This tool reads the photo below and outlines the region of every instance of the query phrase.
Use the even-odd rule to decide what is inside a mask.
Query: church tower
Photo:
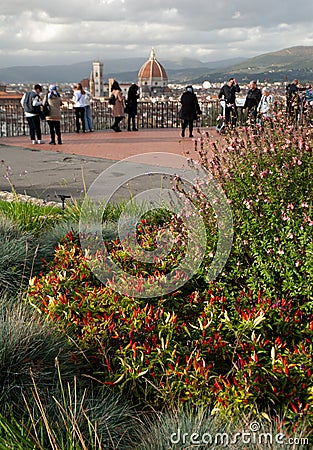
[[[93,70],[94,90],[94,96],[97,97],[102,97],[104,96],[103,83],[103,65],[104,64],[99,61],[95,61],[97,62],[93,62]]]
[[[91,71],[90,75],[89,84],[89,88],[90,92],[93,97],[95,96],[95,86],[93,74],[93,71]]]

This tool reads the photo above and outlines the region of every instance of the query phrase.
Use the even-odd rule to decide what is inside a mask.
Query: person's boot
[[[132,127],[133,131],[138,131],[138,128],[136,127],[135,118],[132,122]]]

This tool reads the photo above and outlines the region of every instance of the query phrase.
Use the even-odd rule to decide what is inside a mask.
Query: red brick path
[[[109,130],[90,133],[79,133],[63,134],[63,145],[49,145],[49,136],[45,135],[43,137],[45,144],[37,145],[32,145],[29,136],[14,137],[6,138],[4,137],[0,138],[0,144],[19,147],[46,150],[91,157],[96,157],[115,160],[120,160],[126,157],[142,153],[157,152],[166,152],[178,154],[185,156],[196,157],[195,148],[196,141],[201,137],[201,132],[194,130],[194,138],[180,138],[180,129],[146,129],[135,132],[129,132],[125,131],[118,133]],[[218,136],[215,130],[209,129],[210,136],[215,138]]]

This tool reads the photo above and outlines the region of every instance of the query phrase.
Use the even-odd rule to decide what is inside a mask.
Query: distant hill
[[[271,81],[281,81],[290,80],[297,78],[302,81],[313,80],[313,46],[296,46],[273,52],[266,53],[243,61],[238,64],[233,64],[224,68],[222,72],[218,69],[208,72],[200,77],[195,77],[192,82],[200,82],[205,79],[209,79],[213,81],[219,81],[227,79],[230,76],[235,76],[238,80],[243,81],[255,78],[261,80],[267,79]]]
[[[190,58],[177,58],[173,60],[162,60],[157,57],[166,70],[170,82],[193,83],[201,83],[205,80],[213,81],[225,81],[231,76],[235,76],[241,83],[253,78],[261,80],[267,79],[271,81],[285,81],[297,78],[301,81],[313,80],[313,46],[296,46],[263,54],[248,59],[240,58],[209,62],[203,62]],[[48,83],[77,82],[84,78],[89,78],[92,66],[92,61],[85,61],[74,64],[66,65],[32,66],[21,66],[0,68],[0,82],[9,83],[37,82]],[[133,82],[137,80],[138,72],[143,63],[147,61],[147,57],[137,58],[111,59],[102,59],[104,63],[104,79],[115,78],[122,82]]]
[[[34,82],[49,83],[54,82],[58,83],[65,82],[76,82],[84,78],[89,78],[92,67],[92,61],[85,61],[74,64],[68,65],[26,66],[16,66],[4,68],[0,68],[0,82],[9,83],[30,83]],[[242,58],[231,59],[206,63],[190,58],[178,58],[175,60],[169,60],[159,61],[165,68],[169,77],[176,81],[188,79],[206,72],[217,68],[221,69],[234,63],[242,61]],[[122,82],[131,82],[137,80],[138,72],[140,68],[147,60],[147,58],[136,58],[113,59],[109,60],[103,59],[104,65],[104,79],[115,78]]]
[[[273,52],[263,54],[250,59],[247,59],[239,64],[233,65],[232,70],[243,71],[261,72],[264,71],[279,71],[298,70],[309,71],[313,69],[313,46],[297,46]]]

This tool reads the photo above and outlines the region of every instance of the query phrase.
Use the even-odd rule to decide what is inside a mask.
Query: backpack
[[[50,106],[48,102],[48,93],[45,98],[45,100],[41,108],[40,113],[40,118],[43,120],[47,119],[45,118],[50,115],[50,110],[51,110]]]
[[[108,101],[109,105],[115,105],[116,101],[116,98],[114,94],[112,94],[109,99]]]
[[[34,114],[38,114],[40,109],[40,107],[34,107],[33,105],[33,101],[36,96],[38,95],[31,91],[29,92],[27,92],[25,96],[23,108],[25,112],[31,113]]]

